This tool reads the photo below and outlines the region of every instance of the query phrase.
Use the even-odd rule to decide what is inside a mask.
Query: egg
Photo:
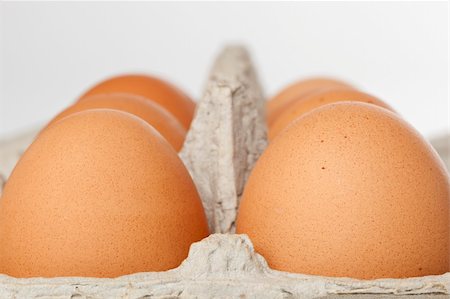
[[[78,102],[66,109],[54,118],[50,123],[51,124],[71,114],[90,109],[96,109],[103,108],[114,109],[130,113],[141,118],[154,127],[177,151],[180,150],[183,144],[186,133],[185,129],[177,119],[170,113],[159,105],[154,102],[150,101],[143,97],[130,94],[100,94],[86,97],[83,101]]]
[[[136,74],[130,74],[113,77],[102,82],[89,89],[85,94],[80,97],[81,100],[92,95],[110,93],[128,93],[145,97],[157,103],[166,109],[175,116],[186,129],[188,129],[192,120],[195,108],[195,103],[179,89],[167,82],[152,76]]]
[[[327,276],[350,277],[363,279],[412,277],[439,274],[449,272],[449,215],[450,193],[449,178],[443,163],[430,145],[407,123],[389,110],[369,104],[356,102],[339,102],[320,107],[298,119],[271,143],[257,162],[245,187],[237,219],[237,233],[248,234],[258,252],[264,256],[272,268],[283,271]]]
[[[287,87],[280,92],[272,98],[267,102],[267,121],[269,126],[273,123],[278,116],[291,104],[297,100],[307,95],[312,92],[325,88],[339,87],[343,87],[352,88],[351,86],[344,82],[335,79],[322,77],[318,77],[299,81],[292,84]]]
[[[375,97],[360,91],[352,89],[339,87],[341,88],[332,88],[322,89],[318,91],[312,92],[301,99],[296,101],[287,107],[276,119],[269,128],[268,132],[268,136],[270,140],[276,136],[294,120],[300,116],[316,108],[326,104],[342,101],[355,101],[364,102],[380,106],[388,109],[393,110],[390,106]]]
[[[16,277],[44,277],[67,276],[110,277],[145,271],[162,271],[177,267],[187,256],[190,245],[208,235],[207,223],[200,199],[191,177],[172,147],[146,122],[130,114],[115,110],[99,109],[75,113],[55,123],[42,132],[23,155],[7,182],[0,201],[0,273]]]

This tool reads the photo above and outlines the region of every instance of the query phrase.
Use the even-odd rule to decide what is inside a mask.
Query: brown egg
[[[318,77],[299,81],[292,84],[287,87],[267,102],[267,119],[269,127],[276,119],[289,105],[307,95],[312,92],[325,88],[339,87],[343,87],[352,88],[351,86],[344,82],[329,78],[322,78]]]
[[[155,102],[149,101],[143,97],[130,94],[111,94],[100,94],[87,97],[82,101],[79,101],[62,112],[53,119],[50,124],[51,124],[71,114],[89,109],[104,108],[120,110],[137,116],[144,120],[151,125],[178,151],[180,150],[183,144],[186,133],[186,130],[174,116]]]
[[[190,245],[208,235],[207,223],[197,191],[186,169],[174,150],[152,127],[142,120],[130,114],[114,110],[89,110],[68,116],[44,130],[25,153],[15,168],[6,185],[0,201],[0,273],[18,277],[90,276],[97,277],[113,277],[138,272],[167,270],[178,266],[187,256]]]
[[[188,129],[192,120],[195,108],[195,103],[176,87],[164,81],[157,78],[145,75],[123,75],[108,79],[96,85],[86,92],[80,99],[82,99],[88,96],[97,94],[114,93],[128,93],[145,97],[159,104],[166,109],[176,117],[186,129]]]
[[[266,258],[270,266],[277,270],[318,275],[354,277],[363,279],[411,277],[446,273],[449,269],[449,207],[450,193],[449,178],[442,162],[430,145],[411,127],[395,114],[385,109],[370,104],[353,102],[341,102],[323,106],[300,118],[274,140],[259,159],[246,185],[237,220],[237,233],[247,233],[254,244],[256,250]]]
[[[293,103],[279,115],[269,128],[268,133],[269,140],[271,140],[275,137],[293,121],[300,116],[316,108],[329,103],[344,101],[352,101],[365,102],[383,107],[393,111],[393,110],[390,106],[373,96],[357,90],[342,87],[340,88],[334,88],[322,89],[312,93]]]

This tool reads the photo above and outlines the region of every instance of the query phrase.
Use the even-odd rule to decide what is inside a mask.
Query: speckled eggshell
[[[256,250],[266,258],[270,266],[278,270],[328,276],[341,276],[365,279],[411,277],[445,273],[449,271],[449,198],[450,194],[449,179],[443,163],[429,144],[411,127],[394,113],[374,105],[354,102],[341,102],[323,106],[300,118],[272,142],[260,158],[251,174],[242,198],[237,221],[237,233],[247,233],[254,244]]]
[[[128,75],[123,75],[110,78],[98,84],[93,87],[80,97],[80,101],[86,97],[97,94],[114,93],[128,93],[145,97],[157,103],[166,109],[176,117],[186,129],[188,129],[192,120],[195,109],[195,103],[178,88],[167,82],[152,76],[137,74],[132,74]]]
[[[14,277],[37,277],[72,276],[111,277],[138,272],[167,270],[178,266],[187,256],[190,245],[208,235],[207,222],[198,194],[186,169],[171,146],[146,122],[130,114],[113,110],[90,110],[71,115],[52,125],[42,132],[21,158],[5,186],[0,203],[0,272]]]
[[[331,103],[343,101],[353,101],[364,102],[380,106],[393,111],[391,107],[382,101],[371,95],[354,89],[338,87],[340,88],[328,88],[319,90],[311,93],[300,100],[293,103],[279,115],[269,128],[268,132],[268,136],[271,141],[274,138],[294,120],[304,114],[318,107]]]
[[[175,150],[179,151],[183,144],[186,133],[186,129],[181,124],[173,115],[156,103],[148,100],[143,97],[130,94],[118,93],[115,94],[112,93],[108,94],[100,94],[87,97],[82,101],[79,101],[62,112],[51,121],[51,124],[71,114],[90,109],[97,109],[101,108],[114,109],[130,113],[141,118],[151,125],[173,146]]]
[[[299,81],[292,84],[282,90],[276,95],[267,102],[267,120],[269,127],[281,113],[294,102],[302,98],[312,92],[325,88],[339,87],[343,87],[352,88],[347,83],[330,78],[323,78],[319,77]]]

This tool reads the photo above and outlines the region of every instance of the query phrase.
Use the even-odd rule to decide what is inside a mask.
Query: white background
[[[448,88],[448,2],[406,2],[394,3],[384,2],[334,3],[318,2],[284,3],[33,3],[1,3],[0,47],[1,51],[0,70],[0,138],[46,121],[72,102],[89,86],[111,75],[130,72],[144,72],[164,76],[196,98],[200,97],[212,59],[224,44],[232,42],[245,43],[251,50],[267,95],[272,95],[293,80],[313,75],[331,75],[347,81],[379,97],[390,104],[423,134],[429,137],[450,131]]]

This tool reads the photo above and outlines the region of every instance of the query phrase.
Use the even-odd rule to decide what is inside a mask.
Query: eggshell
[[[51,122],[51,124],[71,114],[90,109],[103,108],[114,109],[130,113],[141,118],[154,127],[177,151],[181,149],[186,134],[186,130],[174,116],[155,102],[149,101],[143,97],[130,94],[113,94],[100,94],[87,97],[82,101],[76,103],[65,110],[55,117]]]
[[[248,233],[257,251],[265,257],[272,268],[283,271],[330,276],[343,276],[365,279],[410,277],[446,273],[449,269],[449,199],[450,193],[449,178],[440,159],[430,145],[411,127],[396,115],[388,110],[370,104],[353,102],[341,102],[323,106],[300,118],[274,140],[259,159],[249,178],[242,198],[237,220],[237,233]]]
[[[200,240],[208,235],[207,223],[198,194],[186,169],[171,146],[146,122],[130,114],[113,110],[90,110],[71,115],[52,125],[42,132],[21,158],[5,186],[0,203],[0,272],[15,277],[91,276],[98,277],[111,277],[145,271],[161,271],[177,267],[187,255],[190,244]]]
[[[195,109],[195,103],[179,89],[169,83],[157,78],[146,75],[132,74],[113,77],[102,82],[93,87],[84,94],[80,99],[84,99],[85,97],[97,94],[114,93],[128,93],[145,97],[159,104],[175,116],[183,125],[187,129],[189,128]]]
[[[345,82],[340,81],[330,78],[323,78],[319,77],[299,81],[292,84],[285,88],[267,102],[267,121],[269,126],[273,123],[278,116],[291,104],[297,100],[307,95],[312,92],[325,88],[342,87],[353,88]]]
[[[388,105],[375,97],[363,92],[352,89],[339,87],[341,88],[329,88],[318,90],[307,95],[300,100],[296,101],[287,107],[276,119],[269,128],[268,133],[269,140],[275,137],[294,120],[300,116],[320,106],[335,102],[346,101],[356,101],[369,103],[383,107],[393,111],[393,109]]]

